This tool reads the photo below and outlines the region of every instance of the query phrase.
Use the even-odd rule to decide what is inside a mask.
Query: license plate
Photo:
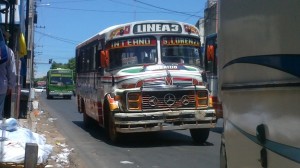
[[[195,114],[195,118],[199,120],[204,120],[206,115],[207,114],[203,111],[196,111]]]

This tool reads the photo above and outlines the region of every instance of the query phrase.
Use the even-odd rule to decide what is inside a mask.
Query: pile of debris
[[[52,151],[53,147],[52,145],[46,144],[46,140],[44,136],[36,133],[26,128],[20,127],[20,126],[17,120],[13,118],[3,119],[0,124],[1,131],[0,144],[1,144],[0,149],[0,166],[6,165],[19,164],[24,164],[25,160],[26,146],[29,142],[31,144],[35,144],[38,146],[38,150],[36,154],[37,156],[37,164],[40,165],[46,164],[48,158]]]

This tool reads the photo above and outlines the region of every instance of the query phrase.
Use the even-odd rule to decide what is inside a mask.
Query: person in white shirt
[[[0,42],[1,40],[0,45],[0,54],[4,54],[5,51],[7,54],[7,58],[4,62],[0,62],[0,121],[1,119],[2,121],[4,112],[3,112],[6,94],[7,95],[11,94],[12,89],[16,86],[16,72],[15,57],[13,52],[9,47],[8,48],[4,42],[4,39],[1,32]]]

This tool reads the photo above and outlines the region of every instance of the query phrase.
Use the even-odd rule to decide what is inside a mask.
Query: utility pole
[[[9,20],[9,30],[10,36],[8,45],[10,49],[11,48],[14,52],[15,50],[15,46],[16,48],[15,41],[15,34],[14,36],[15,32],[15,10],[16,0],[11,0],[9,1],[10,3],[10,7],[9,11],[10,9],[9,16],[10,14],[9,18],[10,22]]]
[[[34,75],[34,25],[36,22],[37,21],[36,16],[36,4],[35,0],[27,0],[27,6],[26,21],[26,25],[27,27],[26,32],[27,50],[27,63],[26,82],[26,88],[29,88],[30,93],[29,96],[29,101],[28,101],[30,109],[31,111],[31,105],[32,99],[34,99],[33,81]]]
[[[34,0],[27,0],[27,11],[26,16],[27,14],[26,24],[27,26],[26,33],[25,37],[27,42],[27,65],[26,84],[27,89],[28,87],[31,88],[33,75],[33,70],[34,52],[34,24],[35,8],[35,4]]]
[[[18,115],[16,114],[20,114],[17,112],[19,105],[18,99],[19,97],[19,70],[20,68],[19,59],[17,56],[16,61],[17,79],[17,83],[16,88],[12,91],[11,95],[6,98],[11,101],[6,104],[7,107],[3,109],[6,109],[6,111],[10,112],[10,117],[18,118]],[[17,4],[16,0],[10,0],[9,19],[9,31],[8,31],[10,35],[8,43],[8,47],[13,50],[13,52],[17,51],[16,47],[17,47],[15,39],[17,33],[16,32],[17,29],[15,27],[15,7]]]

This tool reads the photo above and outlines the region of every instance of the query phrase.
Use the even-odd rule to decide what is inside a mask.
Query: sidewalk
[[[57,168],[70,167],[70,163],[69,156],[73,149],[69,149],[65,138],[58,130],[55,125],[55,121],[56,119],[51,117],[48,111],[44,110],[40,103],[38,99],[40,94],[37,94],[35,100],[33,100],[38,102],[38,107],[27,113],[27,119],[20,119],[20,125],[29,129],[32,131],[44,136],[46,139],[46,143],[51,145],[53,146],[53,150],[49,158],[48,159],[48,163],[46,167],[52,167]]]

